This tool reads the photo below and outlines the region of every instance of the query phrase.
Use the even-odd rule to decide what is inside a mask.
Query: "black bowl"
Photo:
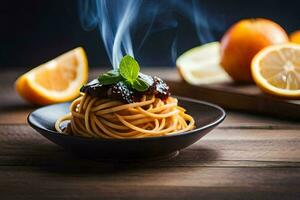
[[[196,124],[196,128],[193,130],[176,134],[164,136],[143,138],[121,139],[84,138],[86,137],[64,135],[57,132],[54,127],[55,121],[61,116],[69,112],[69,103],[56,104],[40,108],[28,115],[28,124],[48,139],[70,151],[84,157],[95,159],[121,159],[125,160],[140,159],[150,159],[162,157],[171,157],[177,155],[178,151],[189,146],[197,141],[209,132],[224,120],[226,114],[224,110],[218,106],[208,103],[187,98],[178,97],[179,105],[185,108],[190,115],[195,119]]]

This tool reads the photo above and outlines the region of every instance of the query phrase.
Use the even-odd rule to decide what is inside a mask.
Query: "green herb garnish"
[[[121,78],[119,71],[114,70],[110,70],[112,71],[109,71],[103,74],[98,77],[99,82],[105,85],[113,84],[114,83],[118,82],[122,80],[122,76]]]
[[[108,85],[116,83],[121,81],[124,83],[128,86],[136,90],[141,92],[145,91],[149,88],[150,84],[144,79],[140,77],[139,78],[139,74],[140,68],[138,62],[132,57],[129,55],[125,55],[122,59],[120,63],[119,68],[118,70],[112,70],[100,75],[98,79],[101,84]]]
[[[141,79],[138,79],[134,81],[133,84],[133,88],[137,90],[138,91],[142,91],[140,92],[145,91],[149,88],[149,87],[148,83]]]
[[[138,75],[140,70],[138,62],[132,57],[128,55],[127,55],[123,57],[120,63],[119,68],[121,76],[132,84],[138,77]]]

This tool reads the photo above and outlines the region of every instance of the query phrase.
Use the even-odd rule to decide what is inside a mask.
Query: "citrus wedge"
[[[203,84],[207,84],[227,81],[231,79],[230,78],[220,65],[220,42],[213,42],[204,45],[193,48],[189,50],[183,54],[177,59],[176,64],[180,74],[184,80],[190,84],[196,85]]]
[[[286,44],[276,45],[270,46],[263,49],[253,58],[251,66],[251,72],[254,80],[259,87],[264,91],[270,94],[282,97],[295,99],[300,98],[300,45],[289,43],[291,44]]]
[[[79,47],[68,52],[58,57],[35,68],[24,74],[17,79],[15,83],[15,87],[18,94],[26,100],[34,104],[43,105],[54,103],[69,101],[77,97],[79,94],[80,87],[87,82],[88,76],[88,65],[86,56],[85,52],[83,48]]]

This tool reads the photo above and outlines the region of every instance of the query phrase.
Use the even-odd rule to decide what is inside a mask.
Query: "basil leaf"
[[[122,77],[129,81],[132,85],[136,79],[137,79],[139,74],[139,70],[140,70],[138,62],[132,57],[129,55],[127,55],[123,57],[120,63],[119,70],[120,73]]]
[[[107,85],[119,82],[122,78],[119,73],[119,72],[115,70],[112,70],[107,72],[103,74],[101,74],[98,78],[99,82],[102,84]]]
[[[118,70],[111,70],[105,73],[109,74],[107,75],[114,76],[120,76],[120,74]]]
[[[148,82],[146,82],[141,79],[136,79],[133,83],[132,87],[136,90],[140,92],[142,92],[146,91],[149,87],[150,86],[146,83]]]

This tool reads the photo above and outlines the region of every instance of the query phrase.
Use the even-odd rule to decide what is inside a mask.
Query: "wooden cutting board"
[[[209,102],[214,103],[221,106],[226,109],[235,110],[251,113],[260,114],[276,117],[284,119],[300,121],[300,101],[280,99],[281,98],[275,98],[265,94],[258,88],[254,85],[239,85],[229,81],[227,82],[215,84],[194,86],[187,83],[182,80],[178,74],[177,69],[158,69],[157,71],[153,71],[153,67],[150,71],[146,70],[146,73],[153,74],[160,76],[167,81],[171,88],[172,94],[180,96],[188,97]]]
[[[262,114],[280,118],[300,121],[300,101],[294,101],[281,99],[272,97],[262,93],[255,85],[237,85],[231,82],[221,83],[208,85],[204,85],[194,86],[180,80],[169,80],[168,83],[172,89],[173,94],[180,96],[184,96],[214,103],[223,107],[227,109],[237,110],[252,113]]]

